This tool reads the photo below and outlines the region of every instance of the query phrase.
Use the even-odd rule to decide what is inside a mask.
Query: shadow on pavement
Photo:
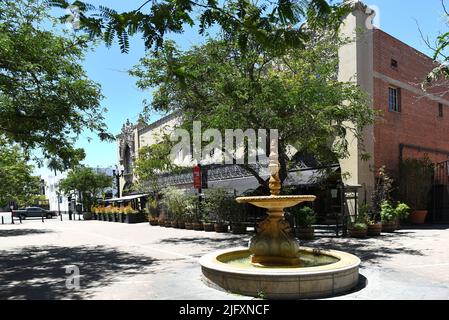
[[[403,255],[413,255],[424,256],[425,254],[421,251],[398,245],[395,245],[399,238],[404,237],[404,234],[396,234],[384,235],[379,237],[362,239],[346,238],[332,239],[328,238],[324,239],[317,239],[309,241],[302,241],[301,246],[308,246],[326,250],[329,249],[343,251],[356,255],[364,262],[368,262],[374,265],[381,265],[385,260],[394,255],[400,254]]]
[[[184,244],[205,245],[209,245],[217,249],[223,249],[235,247],[248,246],[248,238],[243,235],[241,236],[232,236],[225,238],[220,238],[204,236],[200,237],[192,237],[170,238],[164,239],[159,242],[161,244]]]
[[[22,248],[17,250],[0,250],[0,299],[85,299],[90,297],[90,289],[107,285],[115,278],[123,277],[141,273],[147,268],[155,265],[157,260],[145,256],[137,255],[103,246],[93,246],[89,247],[81,246],[71,247],[42,246]],[[66,280],[73,272],[66,273],[66,266],[76,265],[80,272],[80,286],[79,290],[66,288]]]
[[[41,229],[2,229],[0,231],[0,237],[7,237],[20,236],[36,234],[53,233],[53,230]]]

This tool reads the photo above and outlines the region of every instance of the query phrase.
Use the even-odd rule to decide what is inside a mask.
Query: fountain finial
[[[270,194],[275,196],[280,194],[281,184],[280,180],[279,175],[280,164],[278,160],[277,143],[276,139],[272,139],[270,145],[269,165],[270,175],[269,184]]]

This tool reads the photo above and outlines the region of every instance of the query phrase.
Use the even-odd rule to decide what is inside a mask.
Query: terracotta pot
[[[235,223],[237,224],[231,224],[231,232],[234,234],[246,234],[247,226],[243,224]]]
[[[212,223],[205,223],[203,224],[204,230],[204,231],[209,232],[214,231],[214,224]]]
[[[193,222],[192,224],[192,228],[193,230],[202,231],[204,230],[203,223],[201,222]]]
[[[314,227],[301,227],[297,228],[297,235],[299,239],[304,240],[312,240],[314,237]]]
[[[350,229],[352,228],[348,229],[349,235],[350,237],[357,238],[365,238],[367,234],[367,229]]]
[[[192,223],[190,222],[185,222],[185,229],[188,230],[192,230]]]
[[[368,224],[367,233],[368,236],[379,236],[381,235],[382,227],[382,223],[380,222],[372,224]]]
[[[397,228],[398,224],[397,221],[382,221],[382,232],[385,232],[389,233],[394,232]]]
[[[427,210],[416,210],[418,211],[413,211],[409,216],[409,221],[414,224],[424,224],[427,216],[428,212]]]
[[[214,226],[215,232],[220,233],[224,233],[228,232],[228,226],[226,224],[222,223],[215,223]]]

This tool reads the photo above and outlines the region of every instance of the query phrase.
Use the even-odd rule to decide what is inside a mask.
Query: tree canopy
[[[147,107],[152,110],[182,114],[184,127],[189,128],[194,120],[202,122],[202,129],[215,128],[223,132],[227,128],[254,129],[279,129],[279,154],[281,166],[280,176],[282,180],[286,179],[289,161],[287,150],[289,144],[301,152],[313,154],[318,161],[324,164],[331,163],[348,156],[348,147],[345,134],[350,130],[362,141],[363,128],[374,121],[375,113],[369,105],[366,93],[353,83],[338,82],[338,48],[344,41],[338,37],[333,24],[326,28],[309,28],[307,32],[309,40],[304,48],[291,48],[285,51],[267,49],[250,36],[244,49],[240,46],[238,34],[234,37],[228,36],[214,40],[210,39],[203,45],[194,47],[184,52],[177,49],[174,43],[166,42],[164,47],[158,53],[145,57],[130,73],[138,78],[137,85],[142,89],[156,88],[152,100]],[[258,179],[261,184],[267,183],[247,165],[242,165]]]
[[[102,197],[105,189],[112,187],[112,177],[101,172],[97,172],[95,169],[83,166],[77,166],[69,171],[66,178],[61,180],[59,183],[59,188],[64,194],[68,195],[74,192],[82,195],[82,202],[85,209],[89,209],[92,204],[96,202],[97,198]]]
[[[249,37],[255,38],[261,44],[267,47],[303,46],[307,36],[300,27],[305,20],[316,22],[337,16],[341,17],[347,9],[347,5],[329,5],[326,0],[267,0],[263,1],[245,0],[227,0],[223,1],[213,0],[139,0],[134,10],[119,12],[111,8],[103,6],[96,7],[92,4],[80,1],[49,0],[53,6],[63,8],[76,7],[79,11],[80,28],[86,31],[92,38],[101,37],[107,45],[111,45],[116,38],[122,51],[127,53],[129,49],[129,36],[141,33],[147,49],[160,49],[163,45],[165,36],[169,33],[182,33],[187,26],[197,26],[200,34],[205,35],[211,27],[218,25],[224,33],[239,34],[239,44],[245,48]],[[61,20],[65,21],[68,17],[64,16]]]
[[[17,143],[27,149],[40,149],[46,159],[53,159],[53,164],[60,168],[67,168],[79,162],[84,156],[82,151],[73,147],[75,139],[86,129],[98,134],[101,139],[113,138],[106,130],[103,114],[105,110],[99,105],[102,98],[99,85],[88,78],[80,63],[90,44],[86,36],[80,36],[66,33],[64,36],[53,31],[46,31],[44,25],[52,22],[48,14],[49,7],[38,0],[5,0],[0,2],[0,132],[8,141]]]
[[[0,208],[8,205],[9,201],[15,201],[21,206],[29,202],[32,198],[40,193],[40,178],[33,175],[34,167],[28,162],[29,156],[17,145],[11,145],[7,143],[0,137]]]

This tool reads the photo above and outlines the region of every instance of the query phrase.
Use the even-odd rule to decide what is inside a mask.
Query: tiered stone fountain
[[[281,187],[279,176],[279,165],[277,151],[272,142],[269,167],[271,176],[269,182],[271,196],[237,197],[236,201],[240,203],[249,203],[259,207],[266,208],[268,216],[259,225],[256,235],[250,240],[249,248],[234,248],[208,254],[200,259],[203,275],[208,283],[235,293],[252,296],[262,296],[273,299],[319,298],[333,295],[348,291],[358,284],[360,258],[345,252],[332,250],[323,250],[301,247],[298,242],[290,233],[290,226],[284,218],[284,208],[291,207],[305,201],[315,201],[315,195],[279,195]]]

